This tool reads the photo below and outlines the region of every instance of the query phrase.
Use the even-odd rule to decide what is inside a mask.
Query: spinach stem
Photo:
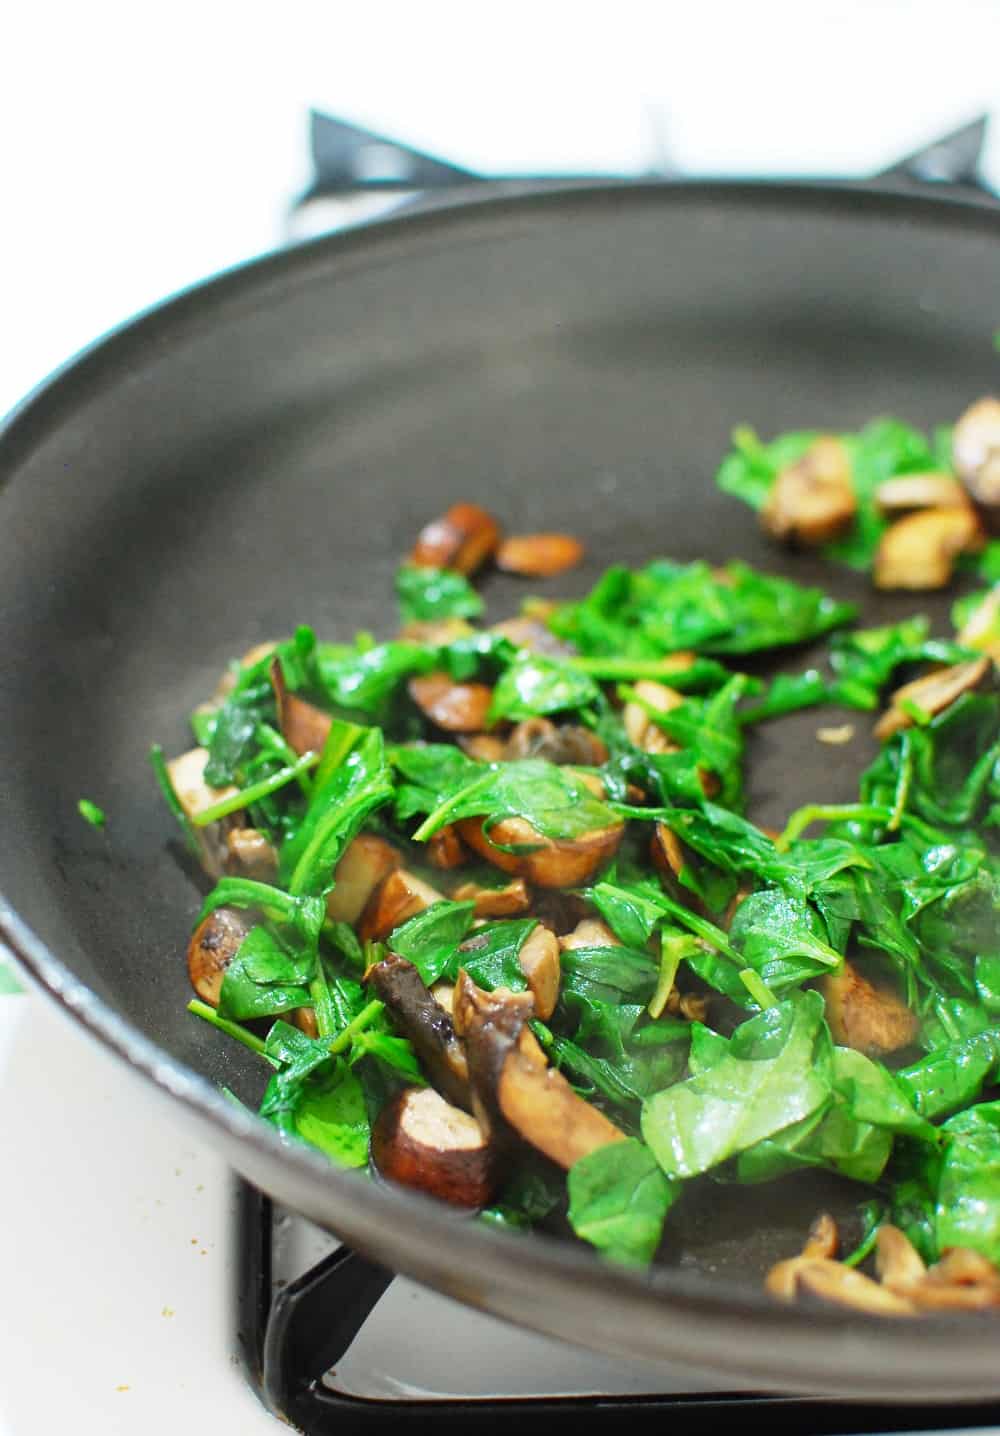
[[[188,1004],[188,1011],[235,1039],[277,1068],[280,1064],[267,1054],[264,1041],[239,1024],[220,1017],[215,1009],[208,1004],[198,999],[193,999]]]
[[[778,1000],[755,970],[751,968],[745,968],[738,973],[740,979],[750,995],[759,1007],[763,1010],[777,1006]]]
[[[328,1050],[331,1055],[335,1055],[347,1049],[351,1044],[355,1036],[374,1021],[384,1009],[383,1003],[376,999],[368,1003],[362,1010],[340,1033],[329,1045]]]
[[[854,821],[888,823],[892,817],[892,810],[887,807],[860,803],[836,805],[809,804],[794,812],[789,819],[784,830],[774,844],[779,851],[787,851],[793,842],[814,822]]]
[[[241,810],[287,785],[319,762],[319,754],[310,752],[297,759],[295,763],[284,767],[270,777],[259,781],[217,802],[194,816],[191,820],[197,829],[204,827],[230,814]]]

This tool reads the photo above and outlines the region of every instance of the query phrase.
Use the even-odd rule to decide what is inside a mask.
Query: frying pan
[[[585,539],[589,560],[558,592],[581,592],[610,561],[735,556],[863,600],[871,622],[925,609],[942,625],[948,600],[871,595],[858,577],[768,548],[745,511],[710,481],[734,422],[753,422],[765,436],[787,427],[853,427],[882,412],[927,425],[952,419],[995,380],[989,301],[1000,289],[1000,219],[977,205],[831,185],[635,184],[475,199],[294,248],[216,279],[147,314],[84,354],[19,409],[0,440],[0,597],[7,639],[0,689],[4,834],[0,931],[47,994],[109,1050],[108,1086],[138,1078],[249,1179],[393,1269],[509,1319],[601,1350],[724,1372],[735,1386],[914,1400],[985,1398],[1000,1394],[995,1324],[973,1317],[890,1323],[828,1309],[788,1310],[764,1297],[759,1278],[770,1262],[795,1251],[819,1206],[849,1211],[859,1192],[812,1179],[728,1190],[679,1212],[665,1261],[648,1277],[611,1268],[586,1250],[544,1235],[514,1237],[459,1220],[430,1201],[333,1170],[316,1154],[283,1146],[272,1131],[218,1093],[222,1081],[252,1103],[263,1080],[253,1058],[188,1016],[183,950],[200,897],[145,762],[152,739],[172,752],[189,745],[185,717],[233,655],[306,621],[330,638],[391,629],[392,573],[419,526],[458,498],[484,503],[513,531],[568,529]],[[815,742],[815,713],[767,728],[750,757],[752,812],[775,821],[806,799],[846,799],[868,754],[864,741],[832,753]],[[486,586],[493,617],[510,613],[526,590],[499,576]],[[84,794],[108,811],[106,834],[86,826],[75,809]]]

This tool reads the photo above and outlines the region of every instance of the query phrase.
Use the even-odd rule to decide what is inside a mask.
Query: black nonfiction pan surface
[[[969,1319],[887,1324],[830,1312],[785,1311],[760,1295],[760,1272],[794,1249],[820,1201],[850,1209],[858,1193],[800,1181],[721,1192],[718,1211],[683,1211],[667,1264],[650,1280],[612,1271],[575,1245],[483,1232],[427,1203],[334,1171],[308,1153],[293,1153],[216,1094],[221,1080],[252,1100],[261,1081],[253,1058],[188,1016],[183,947],[200,898],[146,764],[151,740],[172,753],[190,745],[185,718],[233,654],[308,621],[326,638],[392,630],[392,573],[420,525],[458,498],[484,503],[513,531],[567,528],[587,541],[588,563],[544,591],[580,593],[610,561],[740,557],[861,600],[872,623],[925,609],[943,630],[950,599],[871,594],[864,579],[771,549],[742,505],[718,493],[711,480],[735,422],[752,422],[765,437],[784,427],[854,427],[883,412],[927,426],[948,421],[996,382],[994,297],[1000,290],[1000,220],[973,206],[815,187],[695,185],[582,190],[480,202],[357,231],[287,252],[188,293],[96,346],[20,409],[0,442],[0,602],[7,645],[0,676],[3,932],[42,984],[127,1062],[108,1063],[109,1091],[133,1069],[146,1074],[251,1179],[394,1268],[521,1322],[605,1349],[723,1370],[741,1384],[923,1399],[1000,1395],[996,1324]],[[804,800],[848,798],[871,751],[864,737],[838,750],[817,744],[815,711],[765,729],[750,758],[754,817],[775,822]],[[492,617],[505,616],[530,588],[494,575],[487,588]],[[90,830],[75,809],[84,794],[108,810],[107,834]]]

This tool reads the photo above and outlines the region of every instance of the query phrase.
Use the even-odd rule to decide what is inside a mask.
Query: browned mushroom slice
[[[650,844],[650,858],[665,890],[676,900],[683,900],[685,904],[700,911],[702,905],[689,890],[682,888],[680,877],[686,865],[685,851],[682,842],[673,831],[662,822],[656,822]]]
[[[431,986],[430,991],[435,1000],[450,1018],[453,1014],[455,985],[444,980],[440,980]]]
[[[553,1015],[558,999],[560,987],[560,944],[554,933],[540,924],[531,933],[520,949],[518,961],[534,1000],[535,1015],[544,1021]]]
[[[406,920],[435,903],[443,900],[443,895],[408,871],[398,868],[385,876],[371,894],[361,917],[358,934],[361,941],[382,941]]]
[[[979,520],[973,508],[968,504],[954,507],[926,509],[906,516],[891,524],[880,540],[874,563],[873,577],[876,587],[885,590],[931,590],[945,586],[951,578],[955,560],[960,553],[977,550],[982,545],[983,533]]]
[[[974,609],[955,640],[962,647],[982,651],[990,655],[996,662],[1000,663],[1000,584],[997,584]]]
[[[767,1275],[764,1285],[772,1294],[786,1301],[794,1300],[805,1291],[833,1304],[880,1316],[912,1316],[916,1309],[910,1301],[888,1290],[877,1282],[852,1268],[826,1258],[800,1256],[777,1264]]]
[[[362,833],[355,837],[345,850],[335,870],[335,885],[327,899],[327,915],[333,921],[341,921],[353,926],[358,920],[376,888],[386,877],[401,865],[401,856],[397,849],[380,837]]]
[[[984,397],[971,405],[958,420],[953,433],[952,452],[956,472],[992,529],[996,530],[1000,509],[1000,398]]]
[[[270,667],[270,678],[276,701],[279,727],[289,746],[300,756],[310,752],[321,753],[332,726],[332,717],[288,690],[280,661],[276,656]]]
[[[169,761],[166,766],[174,790],[183,811],[188,818],[194,818],[220,801],[236,796],[240,790],[231,785],[215,789],[205,782],[204,774],[209,758],[208,749],[199,747],[188,751]],[[194,829],[197,839],[201,865],[210,876],[217,878],[225,871],[229,853],[226,843],[226,831],[233,823],[222,821]]]
[[[909,510],[960,506],[966,502],[966,496],[961,484],[951,474],[943,472],[925,472],[897,475],[880,483],[875,492],[876,503],[883,514],[892,515]]]
[[[537,616],[522,615],[493,625],[492,631],[508,639],[517,646],[545,656],[562,657],[571,655],[574,651],[572,646],[556,637]]]
[[[201,999],[212,1006],[218,1006],[224,974],[255,920],[245,912],[227,907],[220,907],[210,914],[197,926],[190,939],[187,954],[188,973],[193,989]]]
[[[295,1026],[307,1036],[314,1039],[320,1036],[314,1008],[309,1006],[294,1009],[289,1015]]]
[[[536,533],[523,535],[513,535],[504,539],[496,553],[496,564],[503,571],[529,577],[551,577],[568,570],[580,562],[584,553],[583,545],[576,538],[564,533]]]
[[[386,1007],[399,1029],[411,1042],[433,1083],[448,1099],[466,1110],[470,1109],[469,1071],[465,1052],[457,1036],[453,1019],[423,982],[416,967],[397,955],[391,953],[368,970],[364,979]]]
[[[506,746],[504,740],[491,734],[479,733],[471,735],[458,735],[457,744],[469,757],[484,763],[500,762],[506,759]]]
[[[925,1264],[904,1233],[895,1226],[885,1224],[880,1226],[876,1235],[876,1271],[883,1285],[898,1295],[909,1296],[912,1289],[923,1281],[926,1275]]]
[[[433,1088],[404,1088],[384,1107],[372,1129],[371,1152],[375,1166],[385,1179],[463,1207],[474,1209],[487,1205],[496,1186],[497,1166],[495,1154],[475,1118],[444,1100]]]
[[[529,1010],[501,991],[485,994],[462,971],[456,990],[456,1021],[465,1039],[476,1114],[489,1131],[499,1116],[518,1135],[567,1171],[576,1161],[600,1147],[625,1139],[625,1134],[599,1111],[576,1094],[561,1073],[548,1067],[535,1039],[524,1025]]]
[[[443,670],[410,679],[408,686],[410,696],[426,717],[437,726],[449,732],[471,734],[480,732],[485,727],[493,691],[486,685],[479,683],[457,683]]]
[[[813,546],[827,542],[842,533],[853,521],[857,508],[852,482],[849,458],[843,444],[833,436],[823,436],[814,441],[799,460],[779,472],[761,513],[762,526],[774,537]]]
[[[608,760],[608,749],[601,739],[584,727],[570,724],[558,725],[543,717],[535,717],[518,723],[512,730],[507,740],[503,755],[505,760],[515,760],[527,758],[540,758],[561,765],[599,766]]]
[[[504,819],[493,826],[489,838],[483,831],[483,820],[477,817],[460,821],[457,825],[463,840],[481,856],[502,870],[522,877],[531,884],[546,888],[562,888],[578,886],[588,881],[598,869],[611,859],[621,842],[625,829],[623,821],[616,821],[606,827],[585,833],[575,840],[546,839],[524,819],[517,817]],[[494,844],[531,846],[534,850],[523,853],[505,852]]]
[[[680,747],[655,723],[649,712],[650,708],[659,713],[667,713],[677,708],[684,700],[681,694],[664,684],[650,680],[640,680],[633,685],[635,699],[626,703],[622,712],[622,718],[627,737],[635,746],[652,753],[678,752]]]
[[[888,707],[874,728],[875,736],[884,740],[913,723],[913,718],[905,707],[910,704],[930,715],[941,712],[965,692],[975,688],[991,673],[992,661],[988,655],[976,660],[971,660],[937,670],[903,686],[893,693]]]
[[[434,868],[447,871],[461,866],[466,862],[468,854],[454,826],[449,824],[434,833],[426,844],[428,861]]]
[[[225,839],[228,852],[226,867],[227,873],[273,884],[278,872],[278,859],[276,850],[263,833],[253,828],[234,828],[228,832]]]
[[[459,503],[454,505],[440,518],[427,525],[421,532],[409,557],[409,562],[415,566],[451,569],[467,576],[473,573],[495,552],[501,538],[499,524],[488,512],[474,504]]]
[[[579,922],[573,931],[559,938],[559,945],[562,951],[570,951],[582,948],[601,948],[621,945],[609,926],[600,919],[586,918]]]
[[[823,976],[818,983],[826,1004],[826,1017],[835,1042],[855,1049],[871,1057],[880,1057],[901,1050],[915,1041],[919,1030],[919,1020],[896,993],[887,988],[877,986],[860,973],[851,962],[845,961],[840,970]]]
[[[456,618],[434,620],[415,620],[403,626],[398,636],[400,639],[434,647],[442,647],[472,633],[473,629],[464,619]]]
[[[471,881],[460,884],[451,894],[452,900],[458,902],[473,901],[475,918],[504,918],[522,915],[528,912],[531,906],[531,894],[523,879],[517,878],[501,887],[486,887]]]

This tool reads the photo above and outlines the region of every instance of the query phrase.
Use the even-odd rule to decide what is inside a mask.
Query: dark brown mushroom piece
[[[1000,532],[1000,398],[989,396],[974,402],[962,415],[956,424],[952,439],[952,457],[957,474],[991,531]]]
[[[963,694],[978,687],[992,673],[992,661],[988,654],[977,660],[971,660],[940,669],[902,686],[892,694],[889,705],[874,728],[874,735],[883,741],[914,722],[912,714],[906,710],[910,704],[930,715],[940,713]]]
[[[926,591],[943,587],[950,581],[956,559],[961,553],[977,551],[984,541],[982,526],[972,505],[965,504],[952,507],[926,509],[908,515],[891,524],[881,537],[874,561],[873,578],[876,587],[885,590]]]
[[[875,492],[876,505],[884,515],[893,516],[908,511],[923,509],[960,506],[966,502],[966,496],[962,486],[954,476],[944,472],[936,471],[896,475],[879,484]]]
[[[483,820],[477,817],[462,820],[456,825],[463,840],[482,857],[502,870],[523,878],[531,884],[545,888],[570,888],[586,883],[614,855],[623,838],[626,825],[620,820],[571,840],[547,839],[525,820],[518,817],[505,818],[492,826],[489,837],[483,832]],[[520,853],[505,851],[495,844],[526,846],[533,850]]]
[[[470,735],[457,735],[457,744],[468,756],[480,762],[489,763],[505,761],[506,747],[504,739],[492,734],[478,733]]]
[[[358,936],[361,941],[383,941],[401,924],[433,904],[443,900],[443,895],[408,871],[399,868],[389,873],[374,889],[363,911],[358,929]]]
[[[332,725],[332,717],[288,690],[280,661],[276,656],[270,667],[270,679],[276,702],[279,728],[290,747],[300,756],[313,752],[318,754],[322,752]]]
[[[236,875],[260,882],[274,883],[278,870],[278,858],[276,850],[263,833],[256,829],[239,827],[228,830],[225,840],[228,853],[225,871],[230,875]]]
[[[852,962],[846,960],[841,968],[820,978],[818,984],[826,1005],[826,1019],[835,1042],[859,1051],[870,1057],[879,1058],[906,1048],[916,1041],[919,1031],[919,1020],[894,990],[884,985],[877,985],[862,974]]]
[[[327,897],[327,915],[333,921],[342,921],[352,926],[356,924],[378,885],[401,865],[401,855],[397,849],[383,839],[375,835],[362,833],[355,837],[345,850],[335,869],[335,885]]]
[[[396,954],[389,954],[365,973],[365,981],[379,1000],[383,1002],[401,1033],[409,1039],[435,1086],[450,1101],[467,1110],[472,1110],[467,1060],[451,1015],[424,984],[416,967]]]
[[[200,747],[188,751],[169,761],[166,766],[171,783],[184,814],[192,820],[217,803],[236,796],[239,791],[233,784],[216,789],[206,783],[204,774],[209,758],[208,749]],[[230,854],[226,840],[230,827],[242,825],[242,815],[233,814],[228,818],[193,829],[197,841],[201,866],[208,875],[217,879],[226,871]]]
[[[440,518],[427,525],[420,533],[408,560],[411,565],[454,570],[466,576],[473,574],[496,550],[501,538],[500,528],[493,516],[475,504],[459,503],[454,505]]]
[[[684,847],[680,839],[665,823],[658,821],[655,825],[649,848],[651,861],[666,892],[675,900],[683,900],[685,904],[699,911],[704,907],[692,892],[682,886],[680,879],[687,862]]]
[[[189,942],[187,954],[188,974],[193,988],[198,997],[213,1007],[218,1006],[224,975],[244,939],[257,919],[246,912],[228,907],[221,907],[206,916],[194,931]]]
[[[462,971],[455,995],[456,1025],[465,1038],[475,1114],[486,1131],[496,1131],[503,1124],[566,1171],[583,1157],[613,1142],[625,1140],[625,1133],[576,1093],[561,1073],[550,1067],[525,1022],[532,1008],[504,990],[484,994]]]
[[[800,459],[779,472],[761,512],[762,526],[774,537],[808,546],[820,545],[842,534],[853,521],[858,508],[852,484],[850,460],[843,444],[836,437],[824,436],[814,441]]]
[[[508,737],[504,751],[504,760],[518,760],[528,758],[540,758],[558,765],[600,766],[608,760],[608,749],[601,739],[583,726],[568,724],[558,725],[543,717],[534,717],[516,724]]]
[[[583,559],[584,549],[580,541],[566,533],[534,533],[507,536],[498,547],[496,557],[497,567],[506,572],[528,577],[550,577],[563,573],[578,564]]]
[[[478,733],[485,727],[492,699],[492,691],[487,685],[475,682],[457,683],[444,670],[409,679],[408,691],[413,701],[429,721],[447,732],[470,734]]]
[[[505,918],[525,915],[531,908],[531,894],[523,879],[518,878],[500,887],[488,887],[472,881],[464,882],[454,889],[451,894],[452,900],[458,902],[473,901],[475,918]]]
[[[487,1205],[496,1187],[498,1166],[495,1153],[475,1118],[446,1101],[434,1088],[409,1087],[399,1092],[383,1109],[372,1128],[371,1155],[378,1172],[389,1181],[411,1188],[464,1208],[477,1209]]]

